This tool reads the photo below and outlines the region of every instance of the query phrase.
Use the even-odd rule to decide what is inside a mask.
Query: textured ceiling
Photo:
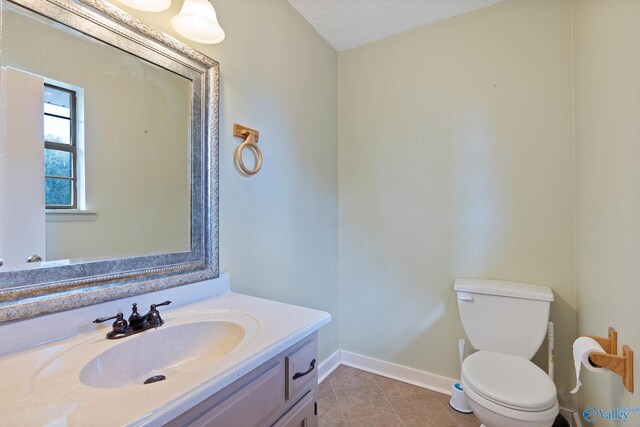
[[[503,0],[287,0],[338,52],[349,49],[440,20],[494,4]]]

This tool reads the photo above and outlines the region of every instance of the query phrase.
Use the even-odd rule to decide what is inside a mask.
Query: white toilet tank
[[[454,288],[457,294],[458,305],[463,326],[472,346],[478,350],[486,350],[523,357],[530,360],[541,346],[547,331],[550,305],[554,300],[553,291],[547,287],[522,283],[493,280],[467,279],[456,279]]]

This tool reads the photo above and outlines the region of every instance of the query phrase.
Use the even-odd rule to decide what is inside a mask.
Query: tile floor
[[[320,427],[477,427],[481,424],[473,414],[467,415],[456,412],[448,406],[449,396],[356,369],[341,365],[324,380],[319,386],[318,407]]]

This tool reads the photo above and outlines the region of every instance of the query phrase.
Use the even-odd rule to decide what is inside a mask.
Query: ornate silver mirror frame
[[[0,273],[0,322],[41,315],[177,286],[218,277],[219,273],[218,229],[218,131],[219,63],[173,38],[147,25],[112,5],[100,0],[0,0],[24,8],[74,29],[189,79],[193,87],[191,129],[191,251],[186,252],[99,261]],[[0,23],[3,15],[0,8]]]

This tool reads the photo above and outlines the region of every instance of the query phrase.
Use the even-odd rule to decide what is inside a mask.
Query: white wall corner
[[[341,363],[340,350],[339,349],[322,362],[319,364],[318,371],[318,383],[320,383],[330,375]]]

